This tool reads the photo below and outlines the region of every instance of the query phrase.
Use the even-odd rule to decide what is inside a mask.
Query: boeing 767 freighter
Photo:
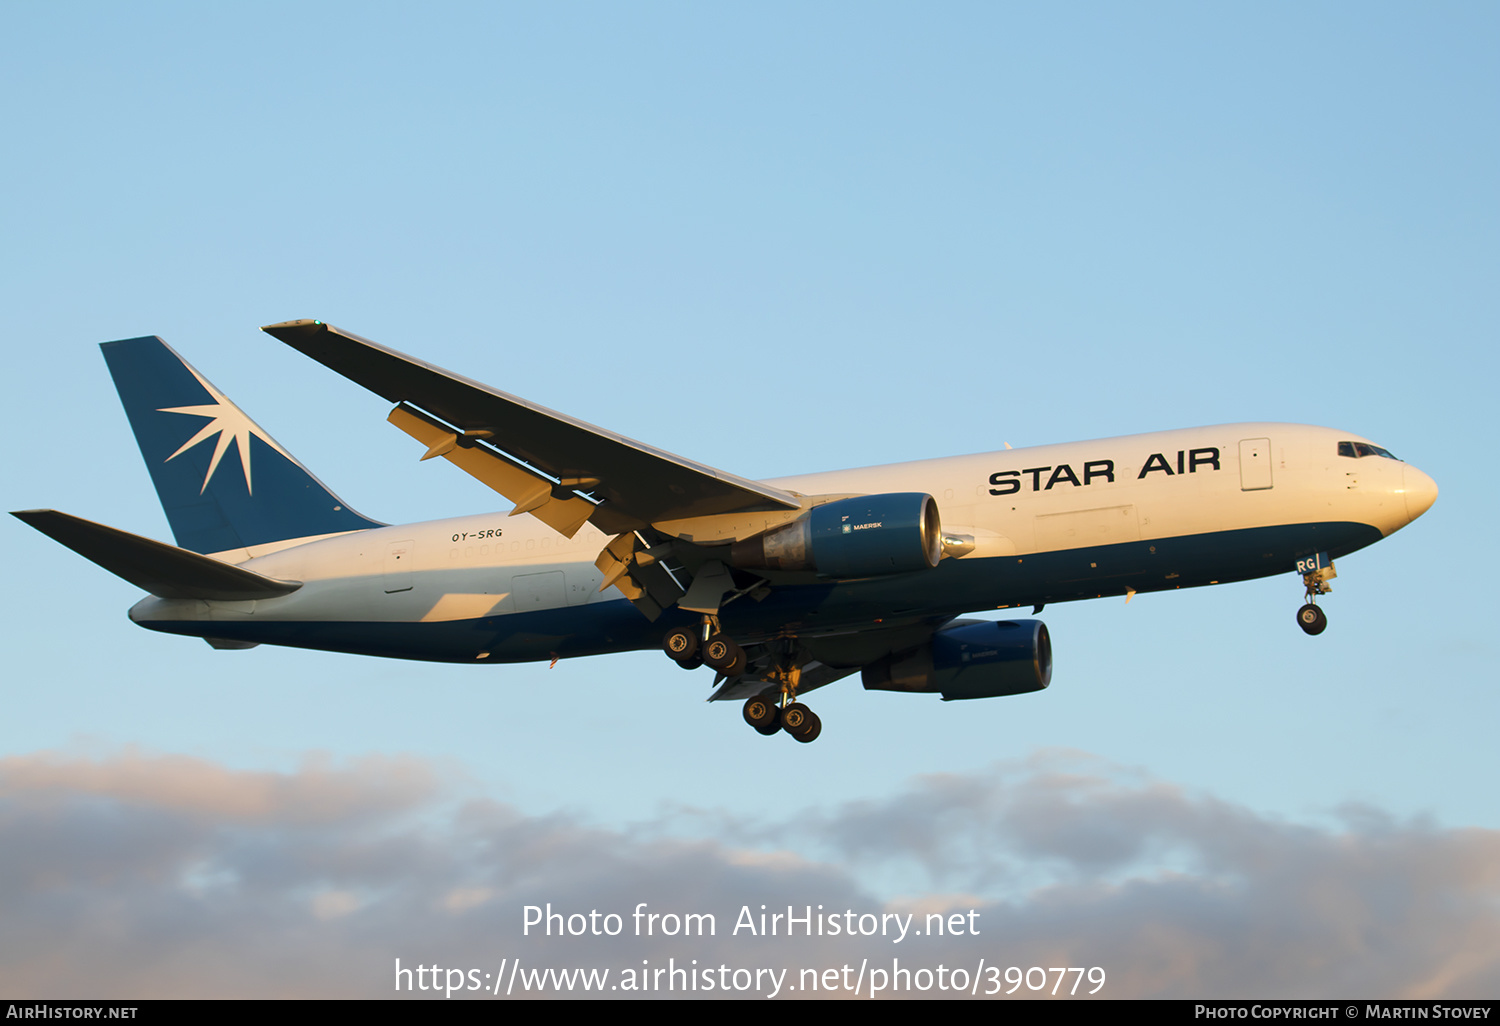
[[[424,447],[421,459],[443,458],[505,497],[510,509],[400,526],[383,524],[356,513],[158,337],[105,342],[103,352],[176,539],[175,547],[47,509],[13,515],[149,593],[128,615],[148,629],[204,638],[217,649],[244,649],[261,643],[399,658],[490,664],[554,659],[660,647],[679,666],[714,670],[713,700],[743,700],[744,719],[759,732],[814,741],[822,723],[799,697],[858,671],[865,687],[969,699],[1037,692],[1050,684],[1053,654],[1046,626],[1036,619],[965,620],[964,613],[1142,593],[1297,573],[1306,593],[1296,621],[1309,635],[1323,632],[1327,619],[1315,600],[1329,591],[1335,559],[1370,545],[1422,515],[1437,498],[1434,480],[1365,438],[1341,430],[1280,423],[1227,424],[758,481],[748,480],[579,421],[311,319],[264,327],[264,331],[395,404],[388,419]]]

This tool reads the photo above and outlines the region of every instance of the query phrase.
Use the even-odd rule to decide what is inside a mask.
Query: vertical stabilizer
[[[198,553],[219,553],[292,539],[325,535],[382,526],[350,509],[272,438],[159,338],[152,336],[102,343],[102,350],[178,545]]]

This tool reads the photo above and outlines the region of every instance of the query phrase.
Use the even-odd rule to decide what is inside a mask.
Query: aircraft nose
[[[1405,503],[1410,521],[1419,517],[1432,506],[1438,495],[1438,488],[1435,482],[1429,475],[1407,464],[1403,469],[1403,482]]]

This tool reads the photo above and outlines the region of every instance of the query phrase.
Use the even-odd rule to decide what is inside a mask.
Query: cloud
[[[477,971],[450,979],[464,986],[513,968],[607,968],[613,975],[672,966],[714,971],[788,969],[783,988],[810,983],[802,969],[961,969],[983,992],[996,977],[977,977],[978,966],[1103,967],[1108,997],[1477,997],[1500,992],[1500,833],[1445,829],[1349,807],[1325,825],[1293,824],[1072,753],[1049,753],[982,773],[915,778],[899,795],[800,812],[782,822],[755,822],[725,811],[699,821],[603,829],[567,815],[530,816],[443,779],[419,760],[372,758],[340,765],[312,758],[294,773],[235,771],[203,760],[128,752],[96,761],[44,752],[0,761],[0,991],[28,997],[383,996],[395,993],[395,964]],[[841,936],[759,936],[761,905],[767,915],[810,907],[826,926],[836,912]],[[521,933],[525,906],[550,906],[554,936]],[[714,936],[682,937],[686,913],[713,914]],[[924,925],[961,925],[960,935],[920,935]],[[886,936],[842,936],[861,920]],[[913,915],[899,944],[891,915]],[[743,910],[758,924],[755,933],[733,929]],[[634,936],[639,904],[651,936]],[[894,879],[905,889],[883,893],[879,881]]]

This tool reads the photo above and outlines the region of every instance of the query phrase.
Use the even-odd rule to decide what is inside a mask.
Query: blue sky
[[[1310,640],[1295,628],[1296,578],[1047,609],[1058,666],[1049,692],[960,706],[838,685],[817,694],[825,734],[810,747],[754,736],[731,707],[703,705],[708,683],[649,652],[546,666],[438,667],[284,650],[229,652],[135,629],[123,614],[139,593],[13,521],[0,749],[15,829],[23,807],[119,808],[129,827],[180,814],[174,780],[202,780],[206,837],[263,831],[306,853],[275,810],[245,827],[232,795],[271,780],[289,794],[342,779],[399,823],[453,832],[464,801],[509,809],[506,831],[567,824],[635,866],[651,844],[735,867],[766,859],[773,901],[823,877],[874,906],[954,894],[1009,907],[1045,950],[1076,951],[1119,926],[1118,960],[1175,903],[1165,881],[1241,879],[1243,907],[1298,889],[1248,853],[1228,871],[1206,855],[1218,810],[1322,851],[1411,844],[1368,895],[1401,892],[1459,845],[1497,849],[1494,471],[1488,451],[1495,392],[1500,222],[1496,11],[1477,5],[861,5],[673,5],[10,5],[0,16],[7,374],[5,508],[53,507],[160,539],[170,536],[94,343],[158,333],[361,512],[395,523],[497,508],[502,502],[383,423],[386,404],[255,330],[261,324],[313,316],[574,415],[744,476],[762,477],[1237,420],[1281,420],[1337,426],[1374,439],[1438,480],[1438,504],[1407,530],[1340,563],[1326,635]],[[839,847],[849,824],[907,842],[896,799],[945,782],[982,792],[1063,794],[1054,808],[1109,823],[1119,796],[1174,794],[1172,813],[1120,846],[1029,847],[1011,807],[964,806],[1011,840],[960,872],[929,849],[876,858]],[[205,988],[367,995],[364,971],[387,962],[400,918],[378,893],[450,894],[475,866],[397,863],[381,881],[351,889],[309,869],[278,896],[331,930],[308,943],[329,971],[300,990],[240,948]],[[74,898],[116,879],[123,936],[149,952],[159,902],[187,902],[200,950],[235,932],[272,951],[249,909],[143,885],[240,849],[186,846],[134,871],[66,877]],[[1358,906],[1432,972],[1399,983],[1417,994],[1496,992],[1495,879],[1452,873],[1461,901],[1486,910],[1460,972],[1434,926]],[[1234,949],[1170,981],[1120,969],[1118,994],[1322,993],[1323,980],[1233,974]],[[120,946],[82,950],[65,922],[48,927],[52,993],[71,994],[120,957]],[[473,901],[508,944],[529,888],[508,875]],[[40,884],[12,892],[1,951],[28,948]],[[1349,982],[1397,987],[1370,954],[1348,952]],[[394,764],[426,782],[417,799],[361,766]],[[423,928],[456,953],[472,927],[435,917]],[[733,910],[757,887],[741,880],[711,894]],[[1291,910],[1255,934],[1308,933]],[[101,783],[133,766],[144,783],[127,794]],[[21,961],[0,954],[0,982],[17,992]],[[627,874],[611,893],[622,904],[650,888]],[[135,974],[119,984],[165,994],[170,981]],[[988,848],[947,823],[936,841]],[[556,894],[592,894],[582,877],[563,877]],[[1183,935],[1214,937],[1211,915]]]

